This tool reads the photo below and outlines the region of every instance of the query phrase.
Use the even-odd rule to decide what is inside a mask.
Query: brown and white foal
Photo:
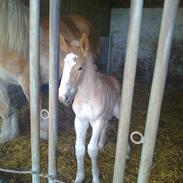
[[[88,145],[88,153],[91,159],[92,163],[92,174],[94,183],[100,183],[99,175],[99,171],[97,163],[97,157],[99,150],[103,148],[105,141],[106,131],[109,121],[113,115],[119,119],[120,99],[120,84],[114,77],[110,76],[105,76],[101,74],[97,73],[94,65],[91,60],[91,56],[88,51],[89,47],[88,40],[87,36],[84,33],[80,41],[80,46],[76,48],[75,53],[71,53],[67,54],[64,60],[64,64],[62,66],[63,71],[61,83],[59,89],[59,100],[62,102],[67,104],[72,102],[73,98],[74,101],[72,106],[76,116],[75,119],[75,123],[76,139],[75,150],[77,161],[77,172],[75,180],[75,183],[79,183],[83,181],[85,177],[84,168],[85,142],[86,134],[90,124],[92,128],[92,136],[90,141]]]

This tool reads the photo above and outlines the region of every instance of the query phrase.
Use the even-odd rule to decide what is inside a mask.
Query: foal
[[[59,89],[59,100],[62,102],[67,104],[72,102],[74,97],[73,108],[76,116],[75,119],[75,123],[76,139],[75,150],[77,161],[77,172],[75,180],[75,183],[79,183],[83,181],[85,177],[84,170],[85,141],[87,130],[90,124],[92,128],[92,136],[90,141],[88,145],[88,153],[91,159],[92,163],[92,174],[94,183],[100,183],[99,175],[99,171],[97,163],[97,157],[98,153],[103,147],[105,142],[106,130],[108,125],[108,121],[112,118],[113,115],[119,119],[120,101],[120,84],[114,77],[110,76],[105,76],[96,72],[94,64],[91,61],[91,56],[88,51],[89,45],[87,36],[83,34],[80,41],[80,45],[75,51],[75,53],[70,53],[65,57],[64,62],[62,66],[63,71],[61,83]]]

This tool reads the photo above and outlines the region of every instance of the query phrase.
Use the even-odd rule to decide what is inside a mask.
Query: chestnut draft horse
[[[29,45],[29,9],[23,4],[17,0],[10,1],[10,0],[0,1],[0,118],[0,143],[4,143],[11,139],[15,138],[19,132],[18,121],[16,112],[9,99],[7,92],[8,85],[12,84],[16,85],[20,85],[28,101],[29,101],[29,63],[28,59]],[[80,46],[76,44],[76,40],[79,40],[82,34],[85,33],[89,36],[90,40],[90,44],[91,60],[94,61],[99,51],[99,37],[92,25],[87,19],[81,16],[77,15],[69,15],[61,17],[61,21],[60,28],[62,35],[60,46],[60,53],[62,49],[62,42],[69,44],[68,51],[72,51],[74,44],[74,48]],[[49,27],[48,22],[48,18],[44,17],[45,18],[41,18],[40,37],[40,68],[41,83],[48,83],[48,57],[49,44],[48,37],[48,31]],[[60,63],[66,52],[63,51],[59,59]],[[46,134],[42,134],[42,138],[46,138]]]
[[[90,124],[92,128],[92,135],[90,141],[88,145],[88,153],[91,159],[92,163],[92,174],[94,183],[100,183],[99,174],[99,170],[97,164],[97,156],[99,151],[103,148],[105,141],[106,131],[108,124],[109,120],[114,116],[119,119],[120,105],[120,91],[121,89],[120,84],[114,77],[110,76],[106,76],[96,72],[94,64],[90,61],[92,56],[89,50],[89,41],[85,33],[80,40],[80,47],[76,48],[75,51],[67,54],[62,65],[63,73],[59,90],[59,100],[63,103],[67,104],[71,103],[74,98],[74,101],[72,106],[76,116],[75,119],[75,123],[76,139],[75,150],[77,161],[77,171],[75,181],[75,183],[80,183],[85,179],[84,168],[85,141],[87,130]],[[128,152],[130,151],[130,147],[128,145]]]

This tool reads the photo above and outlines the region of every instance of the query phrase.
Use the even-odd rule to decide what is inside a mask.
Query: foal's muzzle
[[[73,100],[73,95],[71,94],[64,94],[66,95],[59,96],[59,101],[64,104],[67,105],[71,104]]]
[[[68,95],[63,96],[65,97],[59,96],[59,101],[63,103],[69,103],[69,99]]]

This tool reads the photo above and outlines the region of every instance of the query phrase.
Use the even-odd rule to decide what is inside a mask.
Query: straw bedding
[[[156,145],[150,179],[150,183],[183,183],[183,129],[183,93],[175,89],[166,89],[165,93],[158,132]],[[4,168],[22,170],[31,170],[31,151],[29,127],[29,110],[28,106],[24,106],[23,109],[18,110],[21,132],[20,136],[16,139],[4,144],[0,144],[0,168]],[[58,149],[58,179],[69,183],[73,181],[76,170],[76,162],[74,152],[75,135],[73,122],[74,118],[74,115],[70,108],[60,105],[59,110],[59,126]],[[115,148],[118,123],[116,119],[112,119],[109,126],[107,143],[105,147],[98,157],[99,166],[101,174],[101,182],[106,183],[112,182],[113,169],[115,152]],[[136,83],[130,132],[137,130],[143,133],[147,109],[149,93],[149,87]],[[131,154],[131,158],[127,161],[125,177],[125,183],[135,183],[138,171],[141,149],[141,145],[135,145],[131,144],[132,149]],[[27,175],[19,175],[3,173],[0,173],[0,182],[3,180],[8,183],[26,183],[31,182],[31,176]],[[47,173],[47,155],[48,145],[47,141],[41,140],[41,168],[42,172]],[[85,164],[86,178],[85,182],[87,183],[91,182],[91,164],[88,156],[86,153]],[[88,141],[91,134],[91,128],[88,133],[87,140]],[[44,179],[41,179],[41,182],[48,182]],[[45,101],[48,99],[45,96]]]

